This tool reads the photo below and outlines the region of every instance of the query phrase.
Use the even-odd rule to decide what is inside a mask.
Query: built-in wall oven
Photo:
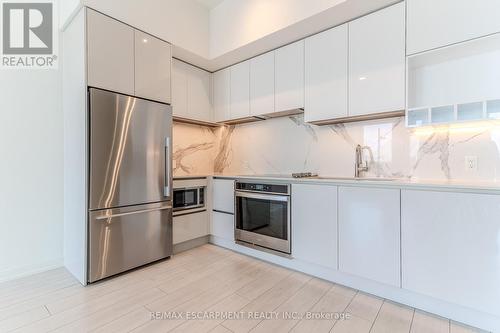
[[[173,211],[175,212],[194,209],[201,208],[205,208],[205,186],[196,186],[192,187],[180,188],[175,188],[173,192]]]
[[[291,234],[290,211],[291,206],[290,191],[290,185],[286,184],[266,184],[236,181],[235,202],[236,207],[235,216],[235,240],[241,242],[280,252],[286,254],[291,254]]]

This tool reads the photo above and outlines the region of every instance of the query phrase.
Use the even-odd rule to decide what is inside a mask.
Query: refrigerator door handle
[[[168,137],[166,138],[165,139],[165,158],[164,163],[165,161],[164,190],[164,196],[166,197],[170,197],[170,184],[171,174],[170,153],[170,138]]]
[[[107,219],[119,217],[132,215],[146,213],[171,209],[173,209],[171,205],[163,207],[150,209],[148,209],[135,211],[123,213],[114,214],[110,215],[104,215],[96,217],[95,220],[107,220]]]

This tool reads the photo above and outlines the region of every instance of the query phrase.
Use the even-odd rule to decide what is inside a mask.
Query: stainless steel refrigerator
[[[172,178],[171,157],[172,109],[169,105],[92,88],[89,88],[89,118],[89,186],[88,261],[88,281],[93,282],[172,255]]]

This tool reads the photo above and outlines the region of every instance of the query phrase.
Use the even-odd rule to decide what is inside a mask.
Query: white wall
[[[209,12],[205,7],[192,0],[83,0],[84,5],[88,6],[125,22],[133,26],[150,33],[170,42],[175,45],[208,59],[209,53]]]
[[[250,1],[246,0],[226,0],[210,11],[210,57],[215,58],[240,47],[300,21],[346,1],[347,0],[318,0],[314,1],[306,0],[254,0]]]
[[[59,11],[60,15],[59,20],[59,26],[62,27],[75,11],[81,4],[81,0],[58,0]]]
[[[63,121],[60,102],[60,83],[59,71],[49,70],[2,70],[0,77],[0,154],[1,158],[0,169],[0,281],[62,265],[63,229]]]

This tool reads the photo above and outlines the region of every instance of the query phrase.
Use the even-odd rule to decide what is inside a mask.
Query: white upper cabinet
[[[326,120],[347,116],[348,110],[348,26],[345,24],[310,37],[305,40],[305,108],[304,115],[307,122]]]
[[[87,13],[88,85],[94,87],[166,103],[171,103],[171,84],[172,48],[170,44],[143,32],[137,30],[121,22],[90,9],[86,9]]]
[[[111,18],[90,9],[87,10],[88,63],[88,85],[94,87],[105,89],[131,95],[135,95],[134,70],[134,30],[133,28]]]
[[[245,118],[250,116],[250,61],[245,61],[230,67],[230,118],[233,119]]]
[[[250,60],[250,111],[251,115],[256,116],[274,112],[275,102],[275,52],[273,51],[254,58]]]
[[[275,110],[276,112],[293,110],[303,108],[304,106],[304,39],[278,49],[275,52]]]
[[[211,77],[210,73],[200,69],[178,60],[174,59],[173,64],[172,86],[173,98],[172,104],[173,106],[174,116],[190,119],[210,122],[213,121],[213,116],[211,98]]]
[[[173,58],[172,63],[172,99],[173,115],[179,117],[188,118],[188,67],[189,65],[183,62]]]
[[[230,84],[231,80],[230,73],[230,67],[222,70],[218,71],[213,74],[213,94],[214,116],[214,120],[217,122],[225,121],[230,119]]]
[[[209,122],[213,120],[213,115],[211,95],[211,73],[193,66],[188,66],[188,114],[190,119],[205,121]]]
[[[500,33],[485,37],[479,38],[407,57],[408,72],[407,97],[407,126],[412,127],[422,126],[428,124],[439,124],[487,119],[500,119],[498,108],[500,100],[500,74]]]
[[[340,271],[369,279],[400,288],[400,189],[386,189],[362,187],[339,187],[338,201],[339,217],[339,267]]]
[[[139,97],[145,98],[166,103],[171,103],[171,71],[172,49],[171,45],[157,38],[137,30],[135,30],[135,95]]]
[[[428,50],[486,35],[493,33],[500,32],[500,21],[498,16],[500,11],[500,1],[496,0],[480,0],[476,1],[464,0],[407,0],[407,6],[408,28],[407,34],[408,38],[408,54],[412,54]]]
[[[321,185],[293,184],[292,189],[293,200],[292,211],[293,230],[292,235],[292,255],[294,258],[317,264],[328,268],[337,269],[337,186],[331,186]]]
[[[404,110],[405,106],[405,11],[404,2],[402,2],[356,20],[349,23],[349,52],[350,56],[349,67],[349,115],[352,116],[383,112]]]
[[[500,312],[500,203],[498,195],[404,190],[402,194],[402,288],[438,299],[499,316]]]

